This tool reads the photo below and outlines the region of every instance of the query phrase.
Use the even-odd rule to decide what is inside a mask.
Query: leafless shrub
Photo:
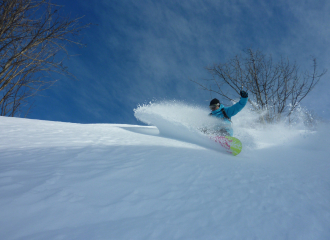
[[[270,123],[278,121],[283,117],[291,118],[289,117],[295,110],[299,104],[312,90],[326,72],[326,69],[321,73],[317,73],[317,68],[316,59],[314,58],[311,72],[300,70],[296,63],[292,63],[287,59],[281,58],[279,62],[274,63],[271,56],[265,56],[262,52],[249,49],[245,51],[244,56],[238,55],[226,62],[206,68],[213,78],[200,81],[191,80],[199,85],[202,89],[218,94],[226,100],[233,101],[238,95],[242,87],[249,92],[249,101],[254,111],[260,113],[260,121]]]

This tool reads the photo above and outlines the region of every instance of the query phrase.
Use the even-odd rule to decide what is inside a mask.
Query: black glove
[[[248,93],[244,91],[240,91],[240,94],[242,98],[248,98]]]

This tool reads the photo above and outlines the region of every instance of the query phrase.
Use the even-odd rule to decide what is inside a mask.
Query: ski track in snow
[[[137,119],[154,126],[140,126],[120,124],[78,124],[0,117],[0,239],[174,239],[330,239],[330,182],[329,171],[330,163],[328,143],[330,126],[324,126],[317,132],[309,132],[301,128],[288,129],[281,125],[260,129],[250,127],[253,118],[248,111],[243,111],[233,118],[235,135],[243,141],[243,152],[235,157],[228,155],[197,130],[200,126],[211,126],[215,122],[204,116],[208,111],[179,103],[163,103],[142,106],[134,110]]]

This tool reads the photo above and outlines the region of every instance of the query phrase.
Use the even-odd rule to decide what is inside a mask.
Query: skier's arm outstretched
[[[248,100],[248,93],[244,91],[241,91],[240,93],[241,97],[240,101],[232,106],[225,109],[225,111],[229,118],[230,118],[235,115],[244,108]]]

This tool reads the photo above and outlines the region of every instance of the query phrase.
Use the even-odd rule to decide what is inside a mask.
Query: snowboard
[[[212,136],[211,139],[218,143],[229,153],[235,156],[239,154],[241,152],[242,148],[242,144],[240,140],[234,137],[228,136]]]

